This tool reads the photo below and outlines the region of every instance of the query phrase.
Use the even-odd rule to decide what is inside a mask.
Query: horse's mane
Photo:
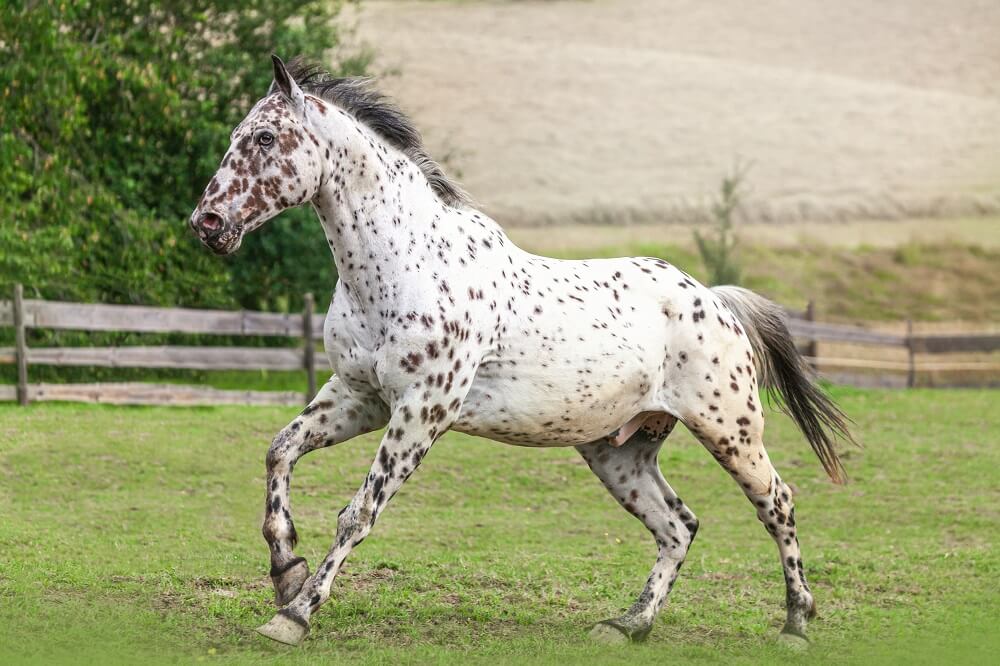
[[[446,176],[439,164],[430,157],[424,148],[420,134],[410,119],[389,99],[373,87],[372,79],[365,77],[334,77],[322,67],[301,57],[295,57],[286,66],[288,73],[304,92],[314,95],[332,103],[347,112],[393,146],[406,154],[423,173],[433,190],[447,205],[456,206],[468,205],[470,201],[466,192],[456,183]]]

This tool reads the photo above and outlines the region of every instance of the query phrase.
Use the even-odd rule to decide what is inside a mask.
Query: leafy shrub
[[[334,283],[333,265],[321,230],[306,210],[289,211],[262,233],[247,238],[243,253],[224,262],[208,254],[187,230],[186,219],[227,148],[230,131],[270,83],[269,53],[303,54],[320,59],[339,43],[335,17],[340,5],[326,0],[197,0],[181,3],[164,0],[93,0],[74,2],[0,2],[0,238],[0,298],[7,297],[14,282],[23,282],[28,296],[67,300],[217,307],[301,307],[300,294],[314,288],[321,297]],[[346,64],[344,73],[356,73],[367,64],[362,57]]]

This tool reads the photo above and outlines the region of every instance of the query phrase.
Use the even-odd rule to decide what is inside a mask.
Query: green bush
[[[300,0],[195,1],[182,3],[159,0],[96,0],[73,2],[0,2],[0,292],[5,298],[14,282],[24,283],[27,296],[66,300],[169,305],[299,309],[301,293],[314,289],[321,301],[334,285],[335,273],[321,230],[308,210],[289,211],[263,232],[247,238],[243,252],[224,262],[206,252],[187,229],[186,219],[227,148],[230,131],[270,83],[269,53],[303,54],[323,60],[338,43],[337,2]],[[342,67],[345,73],[359,73],[367,62],[357,57]]]

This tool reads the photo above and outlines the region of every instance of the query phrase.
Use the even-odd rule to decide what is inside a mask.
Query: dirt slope
[[[457,173],[484,209],[506,224],[691,221],[698,219],[705,199],[736,158],[752,161],[753,195],[745,210],[748,219],[785,221],[958,216],[1000,211],[1000,3],[988,0],[780,1],[613,0],[537,2],[390,2],[369,0],[360,11],[358,38],[376,48],[379,68],[403,74],[384,78],[382,85],[414,115],[433,153]]]

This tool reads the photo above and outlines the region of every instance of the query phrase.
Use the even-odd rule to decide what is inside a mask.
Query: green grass
[[[656,554],[646,530],[613,502],[572,450],[527,450],[451,434],[441,440],[350,560],[305,644],[297,650],[271,643],[251,632],[272,614],[265,548],[260,535],[264,452],[272,435],[293,416],[295,410],[275,408],[121,408],[50,404],[0,408],[0,663],[342,663],[687,663],[988,663],[997,654],[1000,476],[1000,393],[987,391],[836,391],[866,447],[849,451],[845,459],[853,482],[843,489],[827,483],[810,451],[783,416],[769,420],[768,447],[780,471],[797,489],[797,510],[805,560],[821,616],[811,625],[812,649],[806,656],[789,655],[773,642],[783,618],[783,586],[775,548],[733,482],[685,431],[672,435],[660,458],[665,475],[701,519],[702,528],[669,603],[645,645],[611,648],[588,644],[588,624],[616,613],[637,595]],[[349,500],[368,466],[378,438],[372,435],[305,458],[297,467],[292,496],[303,554],[315,565],[333,538],[337,511]]]

